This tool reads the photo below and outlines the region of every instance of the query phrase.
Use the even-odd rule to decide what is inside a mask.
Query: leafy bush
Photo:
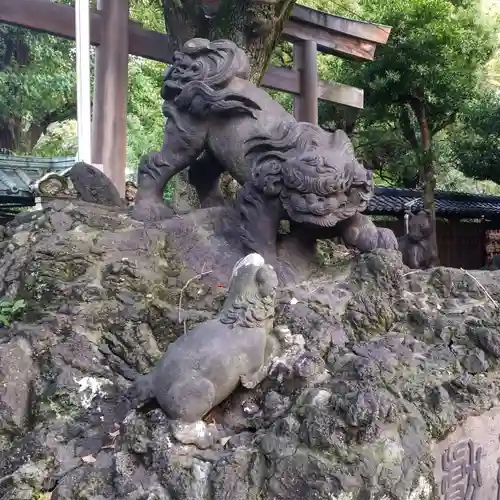
[[[0,327],[7,327],[14,320],[21,315],[24,310],[26,306],[26,302],[22,299],[17,299],[13,300],[0,300]]]

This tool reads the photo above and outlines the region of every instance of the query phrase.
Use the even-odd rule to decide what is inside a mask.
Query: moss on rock
[[[225,246],[216,232],[218,222],[210,211],[201,213],[198,231],[189,217],[169,222],[170,234],[162,226],[146,227],[130,220],[124,212],[78,203],[57,203],[50,205],[41,215],[10,226],[0,263],[0,295],[26,300],[27,310],[2,335],[0,346],[0,374],[14,391],[0,390],[0,476],[13,476],[17,480],[0,482],[0,497],[32,500],[52,490],[54,499],[145,498],[213,500],[214,496],[242,500],[326,498],[409,498],[414,493],[429,500],[434,486],[432,447],[473,414],[480,414],[500,404],[497,389],[500,382],[500,317],[494,301],[500,300],[500,274],[444,269],[412,272],[403,266],[398,252],[379,251],[364,255],[345,255],[345,249],[333,248],[327,260],[315,268],[311,278],[279,289],[274,322],[288,332],[283,353],[274,362],[268,378],[253,391],[240,389],[206,417],[231,429],[230,436],[206,451],[176,442],[165,416],[155,405],[132,412],[122,401],[131,380],[150,369],[168,345],[186,331],[217,314],[225,298],[230,271]]]

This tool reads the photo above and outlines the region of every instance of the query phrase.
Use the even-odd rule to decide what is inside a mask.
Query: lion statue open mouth
[[[196,38],[187,42],[165,74],[162,96],[164,100],[163,111],[167,119],[162,149],[144,158],[139,168],[138,189],[133,215],[138,220],[156,220],[172,216],[172,211],[163,202],[163,190],[169,179],[189,167],[189,180],[196,188],[202,207],[218,204],[222,198],[218,181],[225,170],[244,187],[237,198],[241,213],[241,237],[250,250],[268,255],[265,246],[272,247],[271,241],[277,237],[277,223],[284,218],[294,222],[323,230],[335,228],[346,244],[367,252],[377,247],[397,248],[396,238],[387,231],[377,229],[370,219],[361,215],[373,195],[372,175],[356,159],[353,147],[347,135],[339,130],[331,134],[310,123],[298,122],[264,91],[248,80],[249,62],[243,50],[228,40],[212,41]]]
[[[286,213],[295,222],[327,227],[333,227],[340,221],[351,217],[356,213],[365,209],[373,194],[373,184],[371,174],[359,164],[355,157],[351,142],[345,133],[339,130],[332,134],[326,132],[308,123],[294,122],[281,123],[277,130],[284,135],[278,140],[260,138],[252,140],[257,143],[256,148],[258,152],[253,160],[252,171],[252,180],[256,187],[269,197],[278,196]]]

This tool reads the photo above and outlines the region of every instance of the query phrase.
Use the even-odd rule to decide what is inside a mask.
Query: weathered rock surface
[[[379,251],[327,268],[316,268],[308,279],[281,287],[275,320],[289,346],[281,358],[275,360],[269,377],[253,391],[240,389],[205,419],[230,428],[230,435],[206,450],[177,442],[161,410],[151,405],[138,411],[128,409],[122,395],[137,374],[149,370],[170,342],[192,326],[214,316],[224,298],[229,272],[243,250],[219,236],[214,212],[205,211],[150,228],[130,220],[125,211],[74,202],[52,203],[44,212],[24,214],[0,234],[0,297],[4,302],[25,299],[26,306],[9,328],[0,329],[0,497],[4,500],[373,500],[430,500],[443,498],[455,485],[443,471],[442,456],[474,427],[474,447],[482,446],[483,453],[497,452],[500,421],[495,428],[500,384],[500,341],[499,330],[500,272],[480,271],[468,274],[456,269],[438,268],[428,272],[407,270],[397,252]],[[464,463],[462,483],[481,500],[496,500],[496,458],[454,454],[451,468]],[[483,458],[488,465],[479,481],[477,475]],[[201,222],[193,233],[192,216]]]

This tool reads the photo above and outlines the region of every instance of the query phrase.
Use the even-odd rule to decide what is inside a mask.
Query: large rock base
[[[180,443],[161,410],[153,404],[138,410],[130,409],[123,395],[136,375],[150,369],[169,343],[191,327],[214,316],[224,297],[230,270],[243,250],[220,234],[209,210],[170,221],[166,225],[148,228],[130,220],[125,210],[75,203],[54,203],[43,212],[25,215],[0,235],[0,296],[5,304],[24,300],[8,328],[0,329],[0,497],[4,500],[404,500],[459,499],[449,494],[463,486],[467,499],[496,500],[500,425],[498,392],[500,347],[499,327],[500,273],[480,271],[469,274],[456,269],[438,268],[428,272],[405,269],[397,252],[379,251],[326,267],[316,266],[306,279],[296,279],[280,289],[275,324],[280,327],[286,349],[274,363],[266,380],[253,391],[240,389],[207,416],[204,425],[225,428],[224,437],[208,449]]]

